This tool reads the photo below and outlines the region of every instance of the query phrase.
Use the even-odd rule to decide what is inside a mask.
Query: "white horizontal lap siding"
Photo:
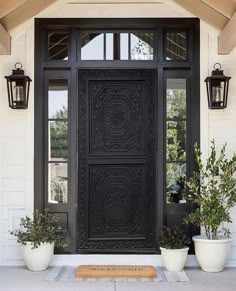
[[[230,55],[217,55],[216,50],[215,52],[211,51],[209,53],[209,68],[211,71],[212,65],[216,62],[222,63],[221,64],[225,74],[232,77],[230,81],[228,107],[224,110],[209,110],[209,122],[208,126],[209,130],[209,137],[208,146],[210,149],[210,141],[215,138],[216,144],[219,150],[223,144],[227,142],[227,157],[231,157],[236,150],[236,85],[236,70],[233,64],[236,63],[236,49],[234,49]],[[228,263],[227,266],[236,266],[236,207],[230,210],[232,220],[232,224],[226,225],[231,231],[233,240]],[[216,38],[211,41],[217,41],[217,38]]]
[[[33,46],[27,48],[27,39],[33,38],[32,29],[27,28],[16,33],[12,32],[12,56],[0,56],[0,76],[1,74],[0,83],[1,99],[0,116],[1,120],[0,125],[0,227],[0,264],[4,265],[11,264],[19,264],[16,262],[22,262],[19,245],[16,243],[16,239],[9,234],[9,230],[16,229],[19,225],[20,217],[33,210],[33,198],[28,198],[33,195],[33,182],[32,175],[29,181],[27,170],[29,169],[33,170],[33,157],[31,153],[33,150],[33,109],[32,105],[28,110],[13,110],[9,108],[6,87],[5,75],[9,75],[16,62],[21,62],[28,75],[34,76],[32,70],[33,62],[32,54],[29,54],[30,50],[34,50]],[[33,87],[31,87],[31,97],[33,100]],[[31,191],[28,190],[30,187]]]
[[[30,91],[29,109],[25,110],[13,110],[8,107],[7,93],[4,76],[10,74],[15,63],[20,61],[29,76],[33,79],[34,73],[34,20],[32,19],[11,32],[12,40],[12,56],[0,56],[0,99],[1,103],[0,110],[1,121],[0,126],[0,265],[15,265],[22,264],[20,252],[15,240],[8,231],[18,227],[20,217],[33,210],[33,178],[34,122],[34,93],[34,79]],[[207,155],[211,139],[215,138],[217,143],[228,142],[229,154],[236,149],[236,82],[232,81],[236,79],[236,53],[235,49],[229,56],[217,56],[217,38],[218,32],[201,22],[201,140],[201,147],[204,155]],[[123,5],[65,5],[63,1],[59,1],[38,15],[40,17],[188,17],[192,15],[175,4],[169,6],[171,1],[167,0],[163,5],[140,4],[136,5],[126,5],[124,10]],[[223,111],[209,111],[207,107],[206,91],[204,80],[210,73],[215,62],[221,62],[225,73],[232,76],[229,95],[229,107]],[[234,221],[232,231],[234,240],[229,265],[236,265],[236,208],[232,212]],[[140,262],[140,256],[106,256],[110,263],[120,261],[129,263]],[[64,262],[71,263],[76,261],[77,256],[56,256],[54,261],[57,265]],[[144,262],[161,262],[160,256],[145,256]],[[101,256],[86,256],[94,263],[99,263]],[[189,256],[188,265],[196,264],[193,256]]]

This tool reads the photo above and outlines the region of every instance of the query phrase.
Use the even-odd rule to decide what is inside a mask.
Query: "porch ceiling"
[[[236,23],[236,0],[171,0],[168,3],[174,2],[209,24],[215,27],[221,31],[219,37],[219,45],[218,50],[219,54],[229,54],[236,45],[236,35],[235,31]],[[10,47],[11,40],[9,31],[37,14],[52,4],[61,0],[42,0],[38,1],[32,0],[0,0],[0,55],[9,55],[11,52]],[[114,0],[104,1],[103,0],[91,1],[75,0],[78,4],[81,2],[85,3],[86,2],[90,3],[93,2],[97,4],[106,2],[123,3],[125,2],[134,3],[137,1]],[[157,1],[153,0],[148,2],[156,3]],[[146,3],[146,1],[144,0],[140,2]],[[164,2],[164,0],[158,2]]]

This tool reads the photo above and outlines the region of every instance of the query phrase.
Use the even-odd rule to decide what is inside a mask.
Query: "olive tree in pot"
[[[236,203],[236,178],[235,174],[236,170],[236,157],[235,153],[230,159],[226,159],[226,144],[224,144],[218,156],[217,154],[215,143],[213,139],[208,159],[205,162],[202,157],[202,153],[197,145],[195,147],[195,156],[198,167],[198,171],[194,172],[192,176],[186,184],[193,202],[198,207],[185,218],[185,223],[190,223],[202,227],[203,233],[202,235],[193,237],[197,261],[203,270],[207,272],[221,272],[224,268],[230,251],[231,243],[231,235],[229,229],[225,227],[225,223],[231,223],[230,210]]]
[[[50,214],[46,208],[42,214],[37,209],[33,214],[33,219],[28,216],[21,218],[20,229],[18,230],[10,231],[10,234],[17,237],[17,242],[21,244],[22,255],[26,265],[29,270],[34,271],[42,271],[47,269],[53,256],[54,251],[54,247],[63,247],[65,246],[63,237],[64,233],[63,229],[59,224],[59,217],[56,215]]]
[[[160,234],[160,247],[163,263],[166,269],[171,272],[178,272],[182,271],[186,263],[189,247],[190,241],[185,234],[180,228],[176,226],[172,228],[167,227],[163,226],[163,227]]]

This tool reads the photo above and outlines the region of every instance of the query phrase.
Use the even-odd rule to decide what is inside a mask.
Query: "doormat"
[[[75,276],[77,278],[138,278],[147,278],[151,279],[153,278],[157,278],[158,276],[154,267],[152,266],[129,265],[128,265],[81,265],[76,269]]]
[[[158,277],[154,278],[77,278],[75,277],[75,273],[77,269],[77,266],[57,266],[50,268],[50,269],[45,279],[45,280],[50,281],[63,281],[86,282],[92,282],[96,281],[105,282],[186,282],[190,281],[185,271],[177,272],[169,272],[165,270],[161,267],[155,267],[156,272]]]

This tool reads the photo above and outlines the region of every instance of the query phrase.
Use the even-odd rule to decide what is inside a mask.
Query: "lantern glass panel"
[[[25,98],[25,89],[26,85],[24,81],[16,81],[18,82],[14,82],[14,91],[13,89],[14,95],[14,99],[15,101],[20,103],[24,102]]]
[[[219,103],[222,103],[223,101],[223,89],[221,85],[219,86],[213,86],[212,89],[212,102],[217,103],[215,104]]]
[[[211,80],[209,84],[210,102],[211,107],[225,107],[226,89],[226,82],[223,80]]]
[[[10,105],[11,107],[16,109],[27,108],[28,100],[29,84],[30,83],[25,80],[18,80],[14,81],[8,81],[9,92],[10,94],[9,99]]]

